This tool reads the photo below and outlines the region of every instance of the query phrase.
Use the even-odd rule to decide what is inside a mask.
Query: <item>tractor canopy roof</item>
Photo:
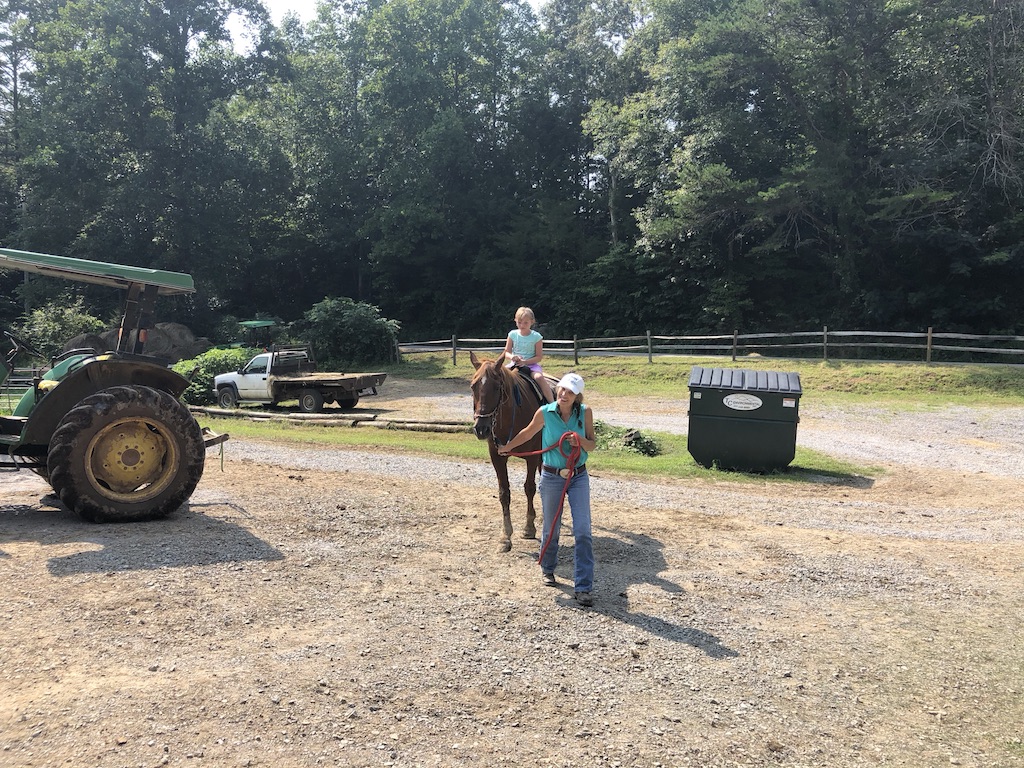
[[[258,319],[256,320],[251,320],[239,321],[240,326],[251,329],[256,329],[274,327],[278,324],[276,320]]]
[[[186,294],[195,292],[193,278],[188,274],[66,257],[0,248],[0,269],[13,269],[76,281],[126,289],[135,284],[156,286],[160,295]]]

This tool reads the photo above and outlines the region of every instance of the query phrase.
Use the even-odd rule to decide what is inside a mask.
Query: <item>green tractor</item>
[[[0,416],[0,469],[28,469],[45,478],[65,506],[91,522],[125,522],[157,519],[168,515],[189,499],[204,471],[206,447],[223,442],[227,436],[204,432],[179,398],[190,382],[168,367],[167,361],[143,354],[158,295],[191,294],[195,289],[191,275],[0,248],[0,267],[124,289],[128,292],[115,350],[74,349],[53,358],[45,374],[35,375],[10,416]],[[43,354],[10,332],[3,332],[13,347],[0,362],[0,384],[7,382],[19,353],[43,359]]]

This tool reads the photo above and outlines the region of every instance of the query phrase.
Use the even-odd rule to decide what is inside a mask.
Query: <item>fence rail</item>
[[[32,385],[34,379],[41,374],[41,369],[37,368],[13,368],[7,380],[7,384],[11,386],[18,386],[26,388]]]
[[[572,355],[576,364],[582,356],[646,355],[650,363],[655,355],[728,356],[734,361],[741,357],[755,354],[770,357],[861,360],[865,359],[931,363],[936,362],[971,362],[1019,364],[1024,353],[1024,336],[1004,335],[983,335],[935,332],[932,327],[922,332],[890,331],[831,330],[826,327],[819,331],[764,333],[672,336],[647,333],[642,336],[544,339],[544,354]],[[457,362],[457,352],[484,352],[498,354],[504,347],[506,339],[464,338],[453,336],[447,339],[413,342],[400,342],[397,349],[398,355],[442,351],[451,353],[453,364]]]

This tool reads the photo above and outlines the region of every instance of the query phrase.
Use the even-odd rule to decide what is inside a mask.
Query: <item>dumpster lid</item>
[[[688,388],[708,388],[798,394],[802,393],[799,374],[795,372],[758,371],[743,369],[707,368],[692,366]]]

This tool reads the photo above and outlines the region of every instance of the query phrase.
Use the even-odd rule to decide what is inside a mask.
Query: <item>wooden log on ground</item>
[[[322,413],[312,414],[285,412],[278,413],[246,409],[224,409],[208,407],[191,406],[189,410],[194,413],[201,413],[212,416],[236,418],[274,419],[284,419],[300,421],[316,422],[337,420],[346,421],[369,421],[377,419],[377,414]]]
[[[337,426],[352,427],[356,426],[360,423],[369,423],[365,421],[360,422],[350,419],[335,419],[312,422],[304,420],[296,419],[286,416],[274,420],[295,425],[325,427],[332,427]]]
[[[407,424],[377,420],[373,422],[362,422],[353,426],[367,426],[382,429],[389,429],[411,431],[445,433],[455,434],[462,433],[469,433],[472,427],[451,425],[422,423],[418,424]]]
[[[245,409],[226,409],[198,407],[192,406],[189,411],[214,416],[245,419],[255,422],[278,422],[299,425],[331,427],[348,427],[369,426],[386,429],[457,434],[472,432],[472,423],[468,421],[413,419],[399,418],[391,419],[381,418],[379,414],[347,414],[343,416],[330,413],[311,414],[295,413],[275,413]]]

